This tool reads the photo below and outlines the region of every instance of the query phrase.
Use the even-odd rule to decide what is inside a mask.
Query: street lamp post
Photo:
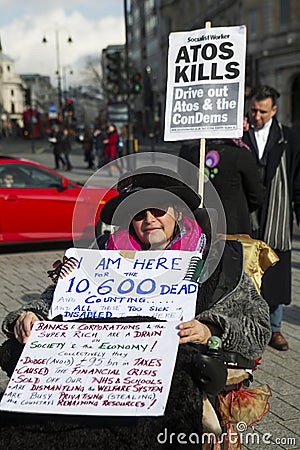
[[[133,101],[131,93],[130,84],[130,72],[129,49],[129,36],[128,13],[128,5],[127,0],[124,0],[123,7],[124,11],[125,27],[125,60],[126,84],[126,93],[128,109],[128,146],[127,150],[128,154],[133,154],[134,152],[133,124]],[[134,160],[130,159],[130,164],[134,164]],[[132,169],[135,167],[128,167],[128,169]]]
[[[61,114],[63,106],[62,97],[61,75],[60,51],[59,35],[60,31],[63,31],[57,28],[55,28],[55,38],[56,58],[56,69],[57,81],[58,99],[58,103],[59,113]],[[67,40],[67,43],[72,43],[73,41],[70,35],[69,36]],[[42,43],[46,43],[48,42],[46,37],[44,36],[42,40]]]
[[[67,74],[68,71],[68,74],[73,75],[73,71],[71,66],[69,65],[65,66],[62,67],[63,78],[62,76],[63,82],[63,91],[66,96],[67,96],[68,91]]]
[[[73,70],[71,66],[62,66],[62,74],[63,74],[62,78],[63,84],[62,82],[64,97],[65,95],[65,101],[68,95],[69,86],[68,85],[67,74],[72,75],[73,75]]]

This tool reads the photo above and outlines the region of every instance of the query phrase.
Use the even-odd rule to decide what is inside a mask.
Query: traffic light
[[[71,99],[67,99],[66,104],[66,110],[70,113],[74,113],[74,105],[72,100]]]
[[[107,65],[106,64],[107,73],[107,77],[106,77],[108,85],[109,90],[110,90],[115,93],[118,93],[119,89],[119,82],[121,69],[120,66],[120,53],[115,51],[115,52],[110,53],[106,53]]]
[[[25,104],[27,105],[31,105],[31,90],[32,89],[28,88],[26,89],[25,90]]]
[[[104,91],[106,96],[109,101],[123,101],[125,96],[127,96],[128,85],[127,84],[126,58],[125,51],[125,45],[112,46],[108,46],[108,47],[102,51],[102,65],[104,85]]]
[[[69,98],[68,97],[65,101],[63,109],[63,117],[67,124],[72,125],[72,123],[76,121],[75,114],[75,107],[73,100]]]
[[[138,94],[140,93],[142,88],[141,79],[141,74],[138,72],[137,72],[133,75],[132,84],[132,93],[134,94]]]

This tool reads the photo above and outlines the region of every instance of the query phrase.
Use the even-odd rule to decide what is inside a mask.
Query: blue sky
[[[72,70],[73,74],[68,76],[68,85],[84,84],[87,76],[85,70],[87,60],[100,57],[102,49],[109,45],[125,43],[125,30],[123,12],[123,0],[52,0],[48,2],[41,0],[0,0],[0,34],[3,52],[15,60],[15,68],[18,73],[38,73],[50,76],[55,84],[55,72],[57,63],[56,50],[56,35],[58,36],[59,52],[61,69],[68,73]],[[68,35],[72,36],[73,44],[67,44]],[[45,34],[48,44],[42,44],[42,39]]]
[[[74,10],[79,11],[86,17],[91,20],[99,17],[113,16],[120,17],[123,13],[123,0],[89,0],[85,1],[81,0],[51,0],[51,2],[32,0],[27,0],[23,2],[19,0],[1,0],[0,3],[1,8],[0,23],[1,26],[9,23],[17,18],[21,18],[28,14],[36,14],[41,15],[58,7],[63,7],[67,15],[71,14]]]

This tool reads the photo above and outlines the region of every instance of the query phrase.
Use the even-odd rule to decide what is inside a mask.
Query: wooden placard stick
[[[204,183],[204,170],[205,152],[205,148],[206,142],[205,138],[201,138],[200,140],[199,157],[199,167],[198,188],[198,193],[201,197],[201,202],[200,207],[203,207],[203,203]],[[211,28],[211,23],[212,22],[209,21],[205,22],[205,28]]]

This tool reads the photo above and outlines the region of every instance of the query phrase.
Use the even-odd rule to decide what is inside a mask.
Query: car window
[[[1,173],[5,173],[9,171],[12,173],[14,181],[11,187],[38,188],[49,188],[51,187],[56,188],[61,186],[62,182],[60,177],[56,175],[42,169],[38,167],[27,164],[13,164],[9,165],[0,165],[0,178],[2,180]]]
[[[20,187],[24,187],[24,184],[18,176],[18,172],[15,169],[15,165],[9,165],[1,164],[0,167],[0,186],[3,188]]]

